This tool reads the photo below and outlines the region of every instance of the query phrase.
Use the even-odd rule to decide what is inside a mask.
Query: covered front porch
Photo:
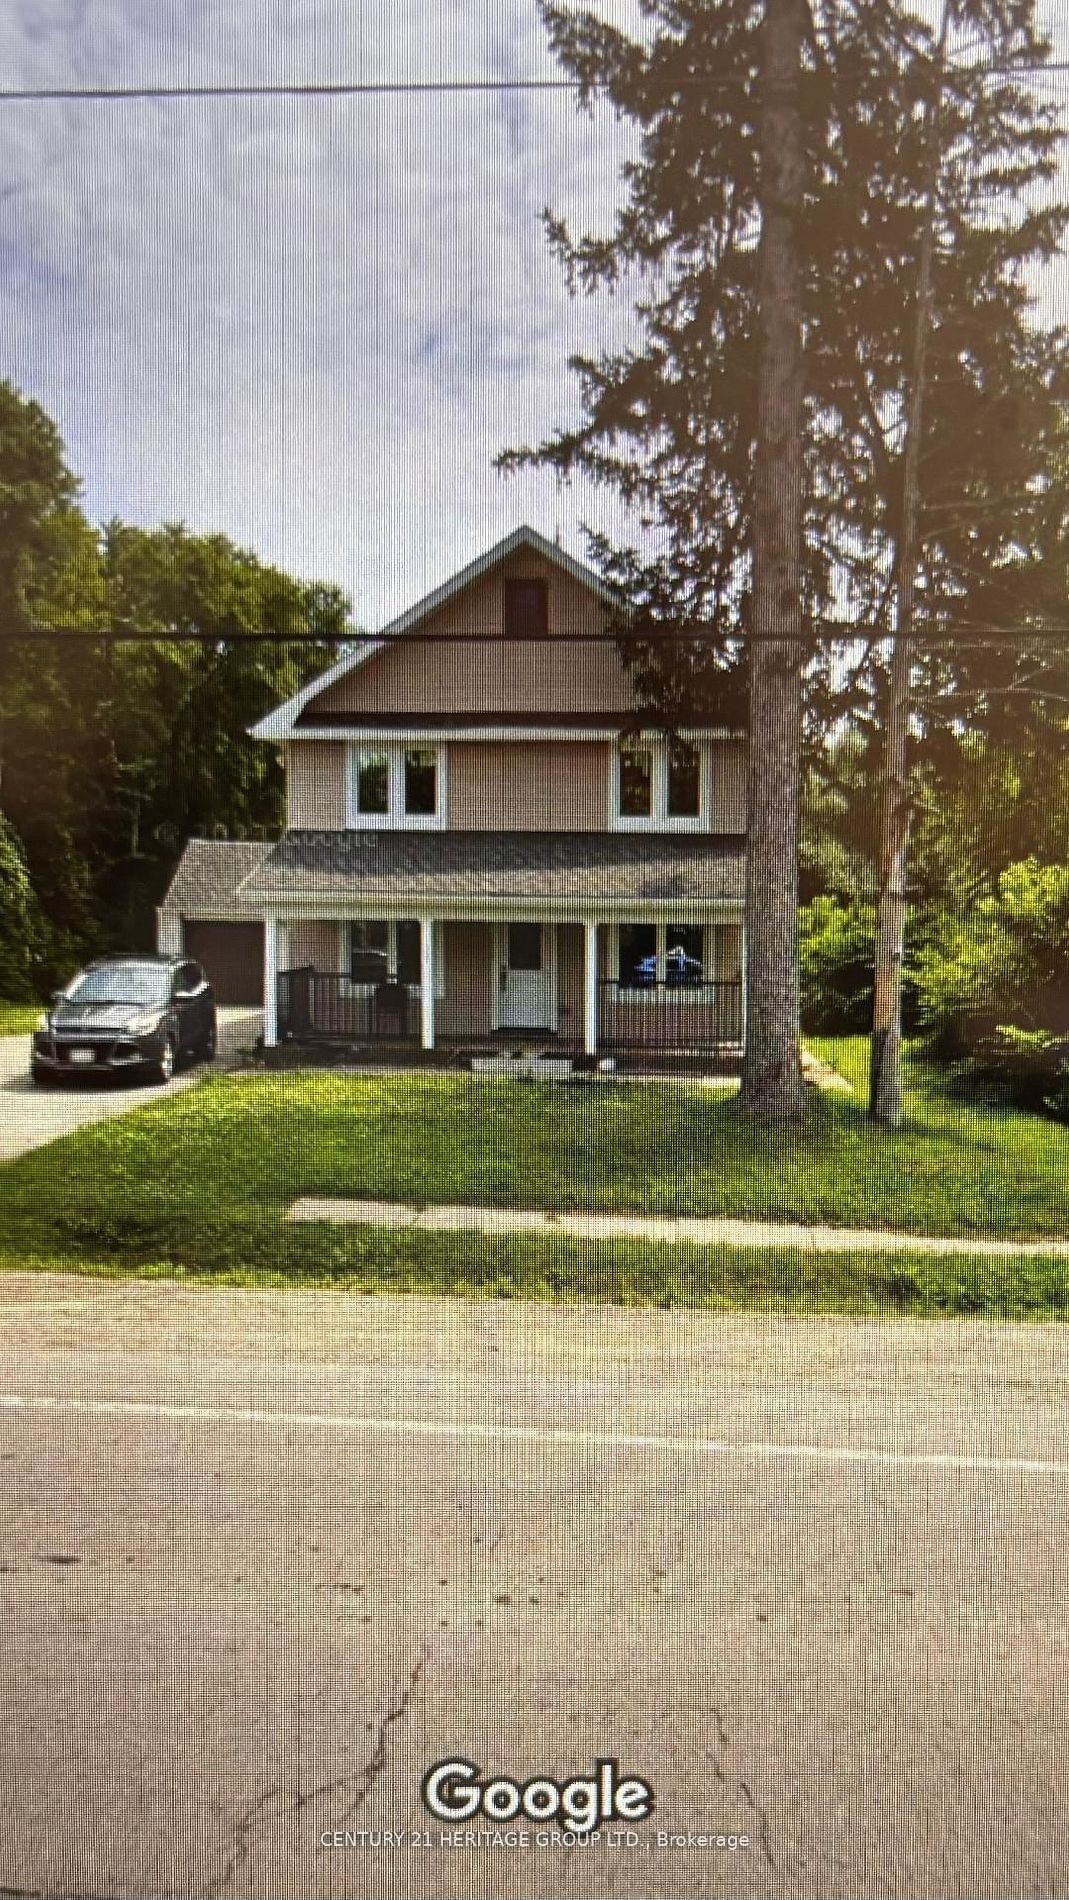
[[[535,916],[286,918],[269,914],[265,927],[265,1042],[336,1043],[367,1051],[489,1051],[495,1048],[536,1047],[578,1057],[740,1056],[744,1042],[743,937],[741,914],[728,915],[722,906],[714,916],[583,919]]]
[[[744,1045],[744,863],[738,838],[701,834],[676,838],[609,833],[398,832],[288,832],[241,889],[263,915],[265,1042],[332,1043],[362,1050],[467,1051],[476,1054],[522,1043],[591,1059],[609,1054],[739,1056]]]

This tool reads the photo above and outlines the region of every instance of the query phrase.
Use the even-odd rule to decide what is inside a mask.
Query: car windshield
[[[168,1000],[170,971],[151,964],[118,963],[94,967],[77,977],[66,992],[67,1000],[77,1003],[107,1002],[133,1004],[143,1007],[161,1006]]]

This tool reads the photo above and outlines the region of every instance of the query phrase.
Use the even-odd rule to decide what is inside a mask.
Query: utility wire
[[[348,632],[339,634],[293,633],[276,630],[229,632],[36,626],[0,636],[0,643],[9,647],[38,640],[103,641],[118,644],[203,644],[225,646],[262,643],[357,647],[366,644],[446,645],[471,643],[500,645],[613,644],[624,642],[654,646],[667,641],[702,645],[716,638],[711,629],[673,629],[608,632],[566,632],[547,635],[504,635],[498,630],[431,633]],[[963,645],[1017,647],[1027,651],[1060,641],[1069,643],[1069,624],[1047,624],[1035,630],[968,626],[917,634],[917,642],[930,653]],[[881,644],[895,637],[891,628],[826,622],[808,629],[803,639],[830,644]],[[778,633],[759,635],[738,631],[720,635],[721,644],[744,647],[762,643],[779,644],[784,637]]]
[[[538,78],[497,79],[469,77],[456,79],[222,83],[97,86],[63,86],[0,88],[0,103],[37,103],[71,101],[99,102],[281,98],[337,98],[371,96],[471,95],[505,93],[574,93],[600,89],[572,79]],[[1069,60],[984,62],[973,65],[949,64],[948,71],[956,77],[977,77],[1069,73]],[[671,90],[696,88],[704,92],[751,91],[754,82],[734,74],[687,74],[672,77]],[[917,59],[931,59],[932,55],[917,49]],[[871,71],[871,67],[858,65],[858,73]]]
[[[105,87],[56,87],[0,89],[0,102],[26,102],[76,100],[98,101],[286,97],[339,97],[373,95],[402,95],[558,91],[576,91],[576,82],[562,78],[499,80],[473,78],[414,81],[354,81],[291,83],[215,83],[180,85],[132,85]]]

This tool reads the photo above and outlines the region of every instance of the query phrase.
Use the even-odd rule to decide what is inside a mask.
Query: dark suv
[[[216,1048],[217,1026],[214,994],[199,963],[173,957],[134,955],[95,960],[53,996],[53,1001],[32,1038],[31,1075],[39,1086],[73,1075],[114,1074],[147,1071],[155,1081],[166,1084],[183,1058],[213,1058]]]

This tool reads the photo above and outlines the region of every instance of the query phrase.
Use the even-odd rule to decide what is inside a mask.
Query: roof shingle
[[[361,832],[290,831],[265,855],[248,877],[241,896],[268,902],[303,896],[380,898],[422,906],[444,901],[536,899],[576,906],[612,900],[643,902],[718,901],[742,902],[744,894],[744,849],[738,837],[710,834],[584,833],[374,830]]]

